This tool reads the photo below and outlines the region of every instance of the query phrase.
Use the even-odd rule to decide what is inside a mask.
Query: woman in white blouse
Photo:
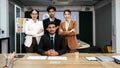
[[[30,20],[26,21],[25,28],[25,33],[26,35],[24,45],[25,43],[26,48],[26,52],[29,53],[37,52],[37,45],[39,42],[41,37],[44,33],[43,22],[42,21],[38,21],[37,16],[38,18],[39,11],[38,11],[35,9],[34,9],[30,11],[30,14],[32,19],[28,19]]]

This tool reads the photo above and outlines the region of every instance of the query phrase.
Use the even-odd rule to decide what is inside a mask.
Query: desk
[[[116,64],[115,62],[104,62],[97,60],[99,61],[90,61],[86,60],[86,58],[84,57],[91,56],[99,56],[103,55],[106,56],[106,55],[110,56],[115,55],[119,55],[117,54],[108,54],[94,53],[96,54],[90,53],[92,54],[86,53],[81,53],[79,54],[79,58],[75,58],[74,53],[68,53],[60,56],[67,56],[68,58],[68,60],[64,60],[58,61],[58,60],[55,62],[60,62],[60,64],[50,64],[51,60],[28,60],[27,57],[30,56],[39,56],[39,54],[33,53],[28,53],[22,58],[16,58],[13,65],[13,68],[119,68],[120,66],[120,64]],[[3,64],[4,65],[2,60],[3,60],[1,57],[3,57],[3,55],[0,56],[0,68],[2,68]]]
[[[3,53],[8,53],[9,51],[9,41],[10,37],[0,37],[0,52]]]

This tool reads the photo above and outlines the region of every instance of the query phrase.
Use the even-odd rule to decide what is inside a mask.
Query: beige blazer
[[[76,33],[77,25],[76,21],[71,20],[69,26],[68,27],[68,31],[66,31],[66,29],[65,22],[61,22],[59,28],[59,34],[64,36],[67,41],[69,49],[70,48],[71,49],[75,49],[79,48],[76,36]]]

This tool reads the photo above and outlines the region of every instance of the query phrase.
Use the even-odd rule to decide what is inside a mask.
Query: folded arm
[[[69,36],[76,35],[77,24],[75,23],[74,22],[73,27],[71,30],[67,31],[63,30],[61,23],[59,29],[59,34],[65,36]]]

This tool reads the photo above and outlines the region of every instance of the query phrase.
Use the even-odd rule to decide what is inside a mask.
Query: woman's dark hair
[[[37,19],[39,19],[39,11],[37,9],[33,9],[30,11],[30,15],[34,10],[36,11],[38,15]],[[30,17],[31,19],[31,16]]]
[[[30,12],[30,14],[35,10],[39,15],[39,11],[36,9],[32,9]]]
[[[65,12],[69,12],[71,15],[71,11],[69,9],[65,9],[67,10],[64,10],[64,15],[65,13]]]
[[[56,8],[53,6],[49,6],[47,7],[47,11],[48,13],[50,9],[54,9],[52,10],[56,11]]]

